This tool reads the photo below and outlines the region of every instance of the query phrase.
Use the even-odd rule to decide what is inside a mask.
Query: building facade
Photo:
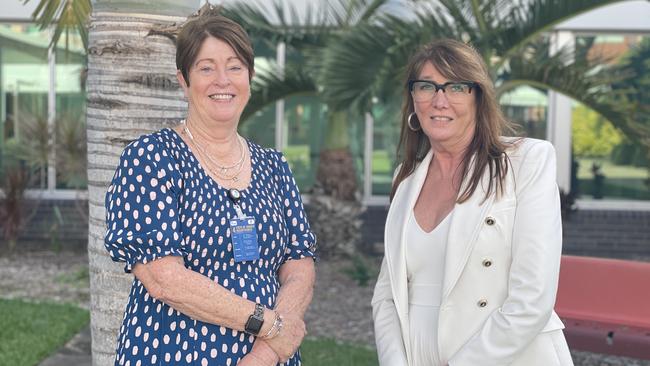
[[[85,139],[85,53],[78,36],[72,34],[54,47],[49,46],[49,30],[41,30],[30,21],[36,1],[23,6],[20,0],[11,0],[6,14],[0,17],[0,166],[8,166],[22,141],[40,141],[41,152],[32,157],[41,168],[30,177],[25,197],[48,204],[34,206],[36,222],[43,222],[42,227],[31,231],[33,241],[52,237],[52,228],[78,222],[78,201],[86,199],[84,158],[77,161],[69,157],[85,151],[78,141]],[[608,223],[624,222],[632,216],[639,219],[636,233],[623,241],[650,243],[650,181],[647,157],[640,156],[639,150],[607,121],[585,107],[558,93],[542,91],[531,87],[521,87],[501,97],[502,106],[509,118],[523,126],[528,136],[550,140],[558,153],[558,184],[563,191],[576,193],[576,211],[572,216],[581,223],[580,230],[591,231]],[[264,146],[271,146],[285,152],[302,192],[308,192],[314,182],[326,124],[327,107],[317,97],[301,96],[281,101],[259,112],[241,125],[241,134]],[[352,116],[348,128],[362,202],[368,209],[368,233],[383,232],[376,228],[387,206],[399,132],[399,126],[385,106],[375,104],[372,114]],[[629,1],[608,6],[579,16],[556,27],[549,34],[555,49],[563,47],[587,47],[590,57],[604,57],[613,63],[618,62],[644,42],[650,42],[650,4],[644,1]],[[256,46],[256,65],[261,67],[272,58],[281,64],[287,59],[297,55],[288,54],[282,43],[271,49],[261,43]],[[583,242],[582,236],[569,227],[570,243]],[[369,234],[368,241],[382,240]]]

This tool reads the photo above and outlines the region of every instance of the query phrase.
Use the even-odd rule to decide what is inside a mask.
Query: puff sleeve
[[[145,135],[127,146],[120,157],[120,161],[105,197],[107,231],[105,237],[105,247],[114,261],[125,262],[125,272],[131,272],[135,263],[145,263],[169,255],[184,256],[178,209],[178,187],[182,182],[178,168],[166,149],[162,148],[157,140],[149,135]]]

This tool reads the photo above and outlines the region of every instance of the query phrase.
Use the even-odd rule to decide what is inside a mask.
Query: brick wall
[[[576,255],[628,259],[639,259],[650,260],[650,211],[618,211],[580,210],[571,214],[563,223],[563,253]],[[379,244],[383,242],[384,225],[388,207],[369,207],[364,214],[363,236],[365,245],[376,253],[382,250]]]
[[[563,229],[564,245],[563,252],[567,254],[628,259],[643,259],[650,260],[650,211],[612,211],[578,210],[564,221]],[[87,213],[87,201],[53,200],[41,200],[27,227],[20,235],[19,244],[26,249],[46,249],[50,247],[57,247],[65,249],[85,249],[88,232],[86,217]],[[362,214],[362,222],[363,250],[367,253],[381,254],[383,250],[382,244],[387,207],[371,206]],[[33,212],[35,202],[28,202],[28,212]],[[55,206],[61,214],[62,222],[57,225],[58,221]]]
[[[85,250],[87,242],[88,232],[87,214],[88,208],[87,201],[59,200],[42,200],[38,201],[28,200],[25,206],[25,214],[29,220],[19,234],[18,244],[20,250],[48,249]],[[4,240],[0,235],[0,239],[4,245]],[[0,229],[4,223],[0,221]]]
[[[563,228],[564,250],[565,254],[584,255],[600,257],[632,259],[641,259],[650,260],[650,211],[611,211],[581,210],[572,214],[564,222]]]

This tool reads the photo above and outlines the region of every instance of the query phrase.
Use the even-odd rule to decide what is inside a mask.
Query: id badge
[[[244,217],[242,218],[234,218],[230,219],[230,225],[234,256],[235,262],[252,261],[259,259],[259,253],[255,220],[253,217]]]

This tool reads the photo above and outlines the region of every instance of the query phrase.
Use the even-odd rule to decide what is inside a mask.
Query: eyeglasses
[[[449,102],[460,102],[466,100],[466,96],[470,94],[473,88],[478,88],[478,84],[474,82],[463,81],[459,82],[447,82],[443,84],[438,84],[429,80],[409,80],[408,86],[415,102],[428,102],[432,100],[439,90],[442,90]]]

